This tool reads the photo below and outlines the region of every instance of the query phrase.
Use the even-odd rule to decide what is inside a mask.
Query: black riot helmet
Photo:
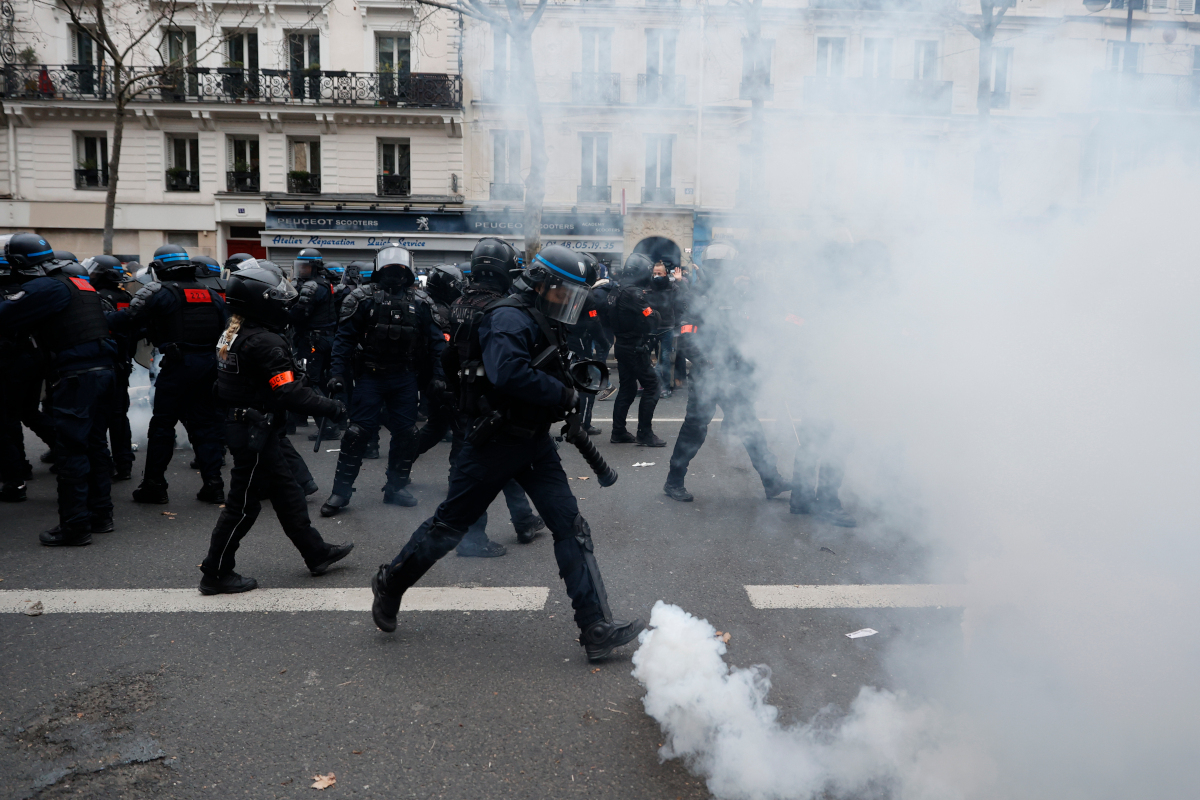
[[[13,274],[27,278],[41,275],[40,265],[53,260],[54,256],[53,250],[46,240],[38,234],[30,233],[18,233],[11,236],[4,246],[4,256]]]
[[[170,280],[185,280],[194,276],[195,271],[190,257],[182,246],[175,244],[165,244],[156,249],[149,265],[152,274],[157,281]]]
[[[78,262],[77,257],[72,252],[63,250],[53,250],[54,259],[56,260],[68,262]]]
[[[710,287],[719,282],[725,274],[733,272],[739,253],[733,245],[723,242],[714,242],[705,248],[698,280],[703,286]]]
[[[231,312],[268,327],[279,330],[287,326],[289,322],[288,310],[298,297],[296,290],[279,272],[262,266],[254,258],[241,263],[241,268],[230,277],[225,290],[226,302]]]
[[[125,271],[119,260],[111,255],[97,255],[84,260],[81,265],[86,269],[89,279],[94,287],[106,289],[118,289],[127,278]]]
[[[436,265],[429,271],[426,284],[426,289],[434,301],[448,305],[461,296],[464,283],[463,275],[457,266],[449,264]]]
[[[405,248],[398,246],[389,246],[383,248],[377,253],[371,279],[372,283],[378,283],[388,288],[406,288],[412,285],[416,280],[411,253]]]
[[[490,282],[505,290],[511,286],[514,272],[518,269],[516,252],[509,243],[497,238],[489,237],[480,240],[472,251],[470,266],[471,280],[475,282]]]
[[[215,275],[219,275],[222,270],[221,265],[212,256],[195,256],[191,258],[195,269],[195,275],[197,278],[204,277],[211,277]]]
[[[324,266],[324,262],[323,257],[319,250],[312,248],[301,249],[294,262],[294,273],[298,279],[307,278],[320,273]]]
[[[57,259],[46,263],[41,267],[47,275],[52,275],[57,273],[61,273],[70,276],[82,278],[90,281],[90,277],[87,269],[77,261],[66,259]]]
[[[568,325],[575,324],[589,295],[589,288],[586,282],[587,266],[581,254],[574,253],[562,246],[553,245],[543,249],[522,273],[521,280],[525,287],[537,293],[536,308],[548,317]]]
[[[324,263],[324,268],[328,274],[329,273],[331,282],[340,278],[344,271],[344,267],[340,262],[332,261]]]
[[[644,288],[650,284],[653,273],[653,263],[647,255],[640,253],[633,253],[626,260],[621,274],[620,281],[623,285],[635,286]]]
[[[591,253],[583,252],[582,255],[585,265],[586,271],[585,280],[589,287],[595,284],[599,278],[601,271],[601,266],[599,261]]]
[[[236,271],[241,263],[250,260],[254,260],[251,255],[244,253],[237,253],[229,256],[226,260],[224,266],[229,271]]]
[[[361,285],[364,281],[362,275],[364,262],[356,261],[351,261],[346,264],[340,280],[340,285],[347,287],[356,287]],[[368,268],[366,271],[369,275],[371,271]]]

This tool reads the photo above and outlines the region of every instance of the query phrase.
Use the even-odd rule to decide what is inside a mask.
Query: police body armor
[[[263,329],[236,334],[225,355],[221,356],[219,351],[227,335],[223,333],[217,346],[218,354],[217,396],[221,404],[233,408],[254,408],[266,412],[273,410],[274,403],[268,378],[256,366],[241,359],[240,352],[251,339],[269,333]]]
[[[368,313],[367,328],[363,341],[362,364],[369,369],[385,371],[413,368],[427,351],[428,331],[423,331],[419,305],[428,301],[424,293],[414,287],[404,290],[392,292],[377,286],[372,294],[373,303]]]
[[[653,331],[652,310],[643,306],[645,298],[645,290],[638,287],[626,286],[609,295],[607,302],[610,308],[609,316],[617,340],[625,344],[645,344],[649,335]]]
[[[123,289],[101,288],[97,290],[106,306],[106,311],[128,310],[132,296]],[[110,330],[109,338],[113,339],[117,346],[117,365],[123,373],[127,373],[131,368],[131,362],[133,355],[129,334],[114,333]]]
[[[213,290],[224,300],[225,296],[225,280],[218,275],[207,275],[205,276],[196,278],[196,282],[203,286]]]
[[[108,323],[104,315],[103,301],[100,295],[88,280],[59,272],[48,277],[65,285],[71,293],[70,303],[64,310],[41,323],[35,331],[35,338],[39,346],[53,353],[57,353],[89,342],[109,338]]]
[[[151,325],[151,337],[155,345],[161,349],[164,345],[175,344],[207,350],[213,347],[225,327],[225,320],[214,302],[209,288],[193,281],[185,282],[171,282],[162,283],[164,289],[173,293],[180,304],[180,312],[172,315],[157,315]]]
[[[301,289],[301,296],[310,293],[312,298],[309,303],[311,311],[305,325],[308,330],[334,329],[338,321],[338,304],[335,299],[333,288],[326,275],[322,275],[308,280]]]

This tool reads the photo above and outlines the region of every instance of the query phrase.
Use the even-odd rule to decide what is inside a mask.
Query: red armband
[[[276,375],[269,380],[269,383],[272,389],[276,389],[283,385],[294,381],[294,376],[292,371],[286,371]]]

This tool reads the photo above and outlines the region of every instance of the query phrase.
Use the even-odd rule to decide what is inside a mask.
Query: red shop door
[[[227,239],[227,258],[232,255],[238,253],[245,253],[257,259],[266,259],[268,253],[259,240],[251,239],[231,239]]]

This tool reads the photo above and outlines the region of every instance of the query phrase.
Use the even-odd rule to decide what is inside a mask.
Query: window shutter
[[[226,163],[228,171],[233,171],[233,167],[235,162],[234,146],[235,138],[227,135],[225,138],[226,140]]]
[[[1149,0],[1149,5],[1148,10],[1152,13],[1166,13],[1169,9],[1169,0]]]
[[[79,49],[79,40],[82,33],[77,29],[72,31],[71,40],[71,63],[76,64],[80,64]]]
[[[1177,5],[1178,14],[1195,14],[1195,0],[1178,0]]]

